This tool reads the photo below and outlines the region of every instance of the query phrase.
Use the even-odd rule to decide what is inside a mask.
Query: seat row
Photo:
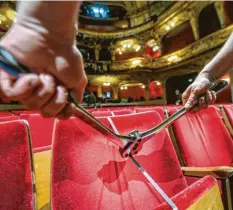
[[[212,175],[216,177],[221,191],[223,201],[226,209],[231,209],[232,203],[231,188],[232,190],[232,166],[233,152],[232,139],[224,123],[221,118],[226,115],[230,123],[230,115],[233,111],[233,107],[230,105],[220,106],[220,110],[215,105],[194,115],[192,114],[187,114],[178,120],[169,128],[168,137],[172,142],[172,148],[176,151],[176,155],[182,168],[184,175],[190,175],[185,180],[187,184],[195,184],[198,179],[204,175]],[[175,107],[171,107],[164,109],[161,107],[152,107],[158,109],[155,111],[145,110],[141,113],[98,118],[112,129],[108,119],[114,119],[114,124],[121,128],[120,132],[127,134],[131,131],[136,128],[142,131],[148,129],[157,124],[166,117],[174,113],[178,109]],[[82,121],[75,119],[71,119],[67,121],[56,121],[54,135],[56,135],[58,125],[60,124],[67,123],[67,130],[65,129],[61,132],[66,138],[62,140],[68,142],[70,141],[69,132],[77,139],[94,139],[98,137],[92,134],[95,131],[90,128],[85,128],[85,122],[82,128],[72,128],[71,124],[75,121],[77,127],[80,127]],[[50,130],[45,121],[49,119],[44,119],[37,114],[33,114],[27,117],[22,114],[21,118],[27,120],[31,126],[30,125],[31,134],[34,126],[34,137],[39,140],[43,140],[44,136],[47,132],[51,133],[49,146],[51,143],[54,119],[50,119]],[[65,145],[58,146],[58,148],[68,154],[69,158],[63,158],[60,152],[58,153],[63,161],[67,162],[71,161],[76,166],[75,161],[68,151],[72,150],[72,143],[70,147]],[[73,146],[74,149],[78,151],[78,144],[82,148],[82,144],[78,141]],[[53,145],[53,154],[56,154],[55,149],[56,141],[54,136]],[[162,163],[163,167],[173,168],[174,166]],[[81,156],[77,156],[77,161],[80,161]],[[87,132],[87,134],[83,136],[83,131]],[[85,150],[82,150],[81,154],[85,154]],[[72,134],[75,130],[78,134]],[[69,168],[69,164],[63,166]],[[157,119],[156,124],[153,120]],[[44,149],[35,151],[44,151]],[[152,169],[152,174],[155,173]],[[41,118],[41,121],[37,120]],[[32,124],[33,120],[35,124]],[[80,170],[76,168],[75,170]],[[116,186],[121,186],[121,184]]]
[[[0,123],[0,154],[1,158],[0,205],[2,209],[45,209],[62,210],[77,210],[102,209],[107,210],[130,209],[161,210],[172,209],[169,205],[145,178],[129,158],[122,158],[119,152],[119,146],[112,142],[109,138],[78,118],[71,118],[65,121],[55,120],[53,140],[51,151],[46,151],[33,154],[31,144],[30,129],[26,120],[16,120]],[[204,176],[190,185],[185,178],[187,172],[191,174],[190,170],[180,167],[179,161],[168,132],[164,130],[159,133],[152,135],[143,141],[142,149],[135,157],[138,161],[175,204],[179,210],[190,209],[207,209],[222,210],[223,206],[217,181],[213,176]],[[120,133],[126,135],[131,131],[136,129],[142,132],[162,122],[161,116],[155,111],[110,117],[106,118],[110,129],[115,129]]]

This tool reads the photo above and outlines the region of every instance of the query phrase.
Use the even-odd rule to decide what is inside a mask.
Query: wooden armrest
[[[203,177],[207,175],[211,175],[215,177],[215,178],[224,179],[228,178],[233,172],[233,167],[223,166],[219,166],[221,167],[181,167],[184,175],[186,176],[190,176]]]

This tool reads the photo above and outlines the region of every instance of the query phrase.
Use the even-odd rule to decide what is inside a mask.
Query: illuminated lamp
[[[132,61],[133,66],[134,65],[136,65],[140,64],[141,61],[136,59],[137,60]]]
[[[168,59],[168,62],[171,62],[177,59],[179,57],[176,55],[171,55],[173,56],[168,57],[167,61]]]
[[[145,87],[145,85],[140,86],[144,89]]]
[[[170,30],[170,26],[166,26],[166,30],[169,31]]]
[[[121,90],[125,89],[123,88],[125,87],[120,87]]]
[[[157,83],[157,85],[161,85],[161,82],[157,81],[156,85]]]

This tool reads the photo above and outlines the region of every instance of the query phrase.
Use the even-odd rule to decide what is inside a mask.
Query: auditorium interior
[[[203,68],[218,53],[233,31],[233,1],[83,1],[77,16],[78,24],[76,44],[82,55],[88,81],[78,115],[65,120],[42,117],[37,110],[28,110],[17,101],[5,102],[1,101],[0,108],[0,209],[5,210],[131,210],[168,210],[173,209],[186,210],[233,210],[233,84],[233,71],[226,74],[218,81],[227,81],[227,87],[218,94],[216,103],[194,114],[184,111],[181,96],[188,86],[193,83],[198,74]],[[15,21],[16,1],[0,1],[0,38],[4,35]]]

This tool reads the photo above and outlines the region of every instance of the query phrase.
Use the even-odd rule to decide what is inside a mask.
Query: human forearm
[[[225,44],[215,57],[207,64],[201,72],[200,75],[203,75],[212,81],[212,82],[218,79],[231,70],[232,70],[233,66],[233,32]]]
[[[17,20],[17,24],[21,24],[25,25],[30,28],[41,33],[45,36],[49,36],[58,39],[62,42],[73,42],[74,39],[77,32],[77,25],[78,13],[81,2],[79,1],[60,1],[62,2],[57,1],[53,2],[54,1],[20,1],[17,6],[17,14],[16,18]]]

